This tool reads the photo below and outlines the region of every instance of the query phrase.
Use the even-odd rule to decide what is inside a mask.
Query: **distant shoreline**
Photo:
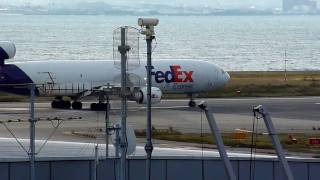
[[[180,13],[169,14],[163,13],[156,13],[152,14],[146,13],[136,13],[132,12],[124,13],[91,13],[73,12],[75,13],[69,12],[60,12],[62,13],[56,12],[1,12],[0,10],[0,14],[7,15],[5,14],[12,15],[29,15],[50,16],[155,16],[159,17],[164,16],[179,16],[183,17],[196,16],[201,17],[230,16],[230,17],[235,16],[287,16],[319,16],[320,14],[320,13],[310,14],[306,13],[306,14],[301,13],[293,14],[273,13],[272,12],[262,13],[211,13],[207,14],[189,13],[188,14]]]

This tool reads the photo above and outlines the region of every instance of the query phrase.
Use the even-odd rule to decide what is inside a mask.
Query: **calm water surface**
[[[228,70],[282,70],[284,66],[284,55],[287,50],[288,70],[320,70],[320,16],[274,16],[256,17],[252,16],[238,17],[234,16],[224,17],[174,17],[160,16],[160,25],[156,27],[157,41],[153,56],[158,59],[179,58],[187,59],[192,58],[209,60]],[[7,40],[15,42],[17,49],[16,61],[26,60],[71,59],[113,59],[113,29],[123,25],[136,26],[138,17],[130,16],[58,16],[6,15],[0,14],[0,40]],[[141,59],[145,59],[145,42],[141,40],[140,47]]]

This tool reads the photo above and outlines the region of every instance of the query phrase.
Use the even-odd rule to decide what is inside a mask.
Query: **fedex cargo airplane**
[[[5,62],[5,60],[13,57],[15,53],[15,49],[14,44],[1,42],[0,47],[0,91],[29,96],[30,92],[27,86],[19,86],[22,84],[32,83],[36,84],[36,95],[43,96],[52,96],[57,97],[51,102],[52,108],[75,109],[82,109],[81,99],[86,96],[91,95],[95,95],[99,98],[99,103],[92,103],[90,107],[93,110],[101,110],[105,108],[105,98],[99,95],[95,90],[109,85],[120,84],[121,76],[119,67],[118,69],[113,60],[61,60],[14,62]],[[230,78],[229,74],[222,69],[209,62],[198,60],[174,60],[153,60],[152,73],[152,103],[160,102],[162,93],[175,93],[186,94],[190,96],[189,106],[196,106],[191,95],[203,92],[210,91],[223,86]],[[146,62],[141,62],[140,66],[132,70],[128,70],[127,80],[136,87],[140,87],[139,90],[132,93],[131,98],[141,104],[146,103]],[[62,97],[70,97],[72,102],[64,100]]]

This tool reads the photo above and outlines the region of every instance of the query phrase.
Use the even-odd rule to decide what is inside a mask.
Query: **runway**
[[[197,99],[197,101],[206,100],[208,104],[213,110],[218,125],[222,132],[232,132],[235,128],[251,129],[253,116],[252,111],[252,107],[261,104],[266,106],[269,110],[278,133],[319,133],[320,131],[314,131],[312,127],[320,127],[319,109],[320,107],[320,97],[301,97],[287,98],[283,97],[281,98],[237,98]],[[94,143],[96,140],[92,138],[70,135],[70,131],[96,131],[96,129],[104,129],[105,125],[105,112],[93,112],[88,109],[90,102],[84,102],[84,110],[63,110],[51,109],[49,102],[40,102],[35,104],[36,110],[35,117],[44,120],[37,122],[36,130],[36,138],[39,140],[46,140],[57,124],[57,121],[46,121],[47,118],[59,118],[65,120],[50,139],[50,141],[56,141],[84,143]],[[190,108],[187,106],[188,100],[176,99],[163,100],[160,104],[153,105],[152,117],[153,125],[157,128],[167,128],[171,127],[185,133],[191,133],[210,132],[205,116],[198,108]],[[6,103],[2,102],[0,105],[0,120],[4,122],[16,137],[24,139],[29,138],[29,104],[25,102],[21,103]],[[145,129],[146,125],[146,114],[144,105],[139,105],[134,102],[129,102],[128,123],[135,129]],[[155,147],[162,148],[189,148],[199,150],[199,145],[184,143],[170,142],[158,140],[154,140]],[[110,118],[113,123],[120,121],[120,101],[111,101],[112,109],[110,113]],[[0,137],[7,138],[12,138],[12,135],[2,125],[0,128]],[[105,143],[104,135],[100,134],[97,139],[98,143]],[[259,126],[260,132],[266,132],[262,121]],[[138,139],[137,144],[141,146],[145,143],[143,139]],[[71,118],[80,117],[82,119],[72,120],[67,120]],[[17,120],[21,122],[12,122]]]
[[[267,107],[276,127],[279,132],[297,132],[316,133],[320,131],[312,131],[313,127],[320,128],[320,116],[319,112],[320,106],[320,97],[283,97],[279,98],[227,98],[205,99],[197,99],[197,102],[205,100],[212,109],[216,118],[218,124],[221,130],[230,132],[237,128],[251,129],[252,125],[252,121],[253,117],[252,108],[260,104]],[[164,100],[159,104],[153,105],[152,118],[153,116],[153,125],[157,128],[165,128],[172,127],[183,132],[191,132],[198,133],[201,129],[201,119],[204,132],[209,130],[204,114],[200,112],[199,108],[191,108],[187,107],[188,99],[172,99],[168,100]],[[62,119],[66,119],[72,117],[81,117],[81,120],[69,121],[64,122],[62,126],[62,131],[65,130],[87,128],[104,127],[104,122],[105,112],[93,112],[88,109],[90,102],[84,102],[84,110],[63,110],[51,109],[49,102],[36,103],[36,117],[44,119],[57,117]],[[0,103],[0,120],[2,121],[22,119],[26,121],[29,117],[29,103]],[[133,102],[129,102],[128,123],[132,125],[135,129],[144,129],[146,118],[144,105],[140,105]],[[111,121],[116,122],[120,120],[120,113],[119,109],[120,105],[120,101],[112,101],[111,104],[112,109],[110,113],[110,117]],[[23,123],[16,123],[13,127],[20,130],[18,132],[24,138],[29,137],[24,135],[28,128],[27,121]],[[38,122],[38,134],[41,138],[41,129],[49,128],[47,122]],[[1,130],[0,137],[7,137]],[[261,123],[261,130],[265,129]],[[14,124],[10,122],[9,126]]]

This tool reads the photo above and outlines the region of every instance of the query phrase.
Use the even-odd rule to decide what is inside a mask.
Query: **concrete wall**
[[[177,180],[181,179],[188,180],[227,180],[223,165],[219,159],[205,159],[159,158],[152,161],[152,180]],[[93,180],[93,165],[94,161],[90,160],[43,160],[36,163],[36,168],[37,180]],[[286,179],[283,173],[282,168],[277,160],[262,160],[260,159],[251,164],[252,167],[255,166],[253,173],[256,180],[282,180]],[[300,180],[320,180],[320,161],[310,160],[306,161],[300,160],[290,161],[290,165],[294,174],[295,179]],[[0,168],[1,180],[24,180],[29,179],[29,163],[25,161],[18,161],[14,162],[0,162]],[[101,160],[98,166],[97,180],[115,180],[116,176],[115,169],[117,162],[114,158],[107,160]],[[144,180],[145,168],[145,160],[137,158],[128,160],[128,180]],[[248,159],[234,159],[232,162],[233,166],[239,180],[246,180],[250,179],[250,162]]]

